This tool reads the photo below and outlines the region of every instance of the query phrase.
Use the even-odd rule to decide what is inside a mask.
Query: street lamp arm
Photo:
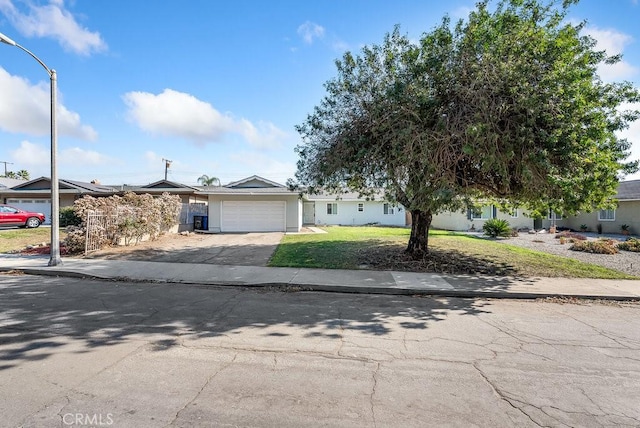
[[[28,54],[33,58],[46,70],[50,77],[53,75],[54,71],[45,65],[45,63],[41,60],[34,54],[30,51],[17,43],[14,45]]]
[[[28,54],[33,58],[46,70],[50,77],[52,76],[53,70],[46,66],[47,65],[28,49],[20,45],[10,38],[0,32],[0,42],[16,47],[22,50]]]

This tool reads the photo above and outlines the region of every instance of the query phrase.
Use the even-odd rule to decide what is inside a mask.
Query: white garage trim
[[[286,201],[222,201],[221,206],[221,232],[253,232],[286,231]]]

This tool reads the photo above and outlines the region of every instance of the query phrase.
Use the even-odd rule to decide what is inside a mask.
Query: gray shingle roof
[[[261,194],[270,195],[295,195],[298,193],[291,191],[285,187],[274,187],[252,188],[239,188],[217,187],[206,187],[201,191],[197,193],[202,194]]]
[[[640,180],[632,180],[619,183],[619,186],[617,190],[617,194],[616,198],[619,200],[640,200]]]

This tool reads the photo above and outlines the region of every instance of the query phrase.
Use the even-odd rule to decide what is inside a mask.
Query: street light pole
[[[36,60],[47,72],[50,78],[51,101],[50,116],[51,132],[51,237],[49,266],[57,266],[63,264],[60,256],[59,237],[59,185],[57,173],[57,125],[56,116],[57,94],[57,74],[55,70],[48,67],[34,54],[5,35],[0,32],[0,42],[19,48]]]

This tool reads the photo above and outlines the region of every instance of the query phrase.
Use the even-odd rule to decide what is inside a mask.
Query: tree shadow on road
[[[428,298],[413,296],[355,295],[313,292],[295,292],[296,288],[259,288],[111,282],[64,278],[0,275],[0,309],[2,316],[0,327],[0,370],[16,366],[22,361],[43,360],[60,351],[64,344],[71,342],[82,344],[86,352],[92,349],[103,348],[133,340],[150,342],[156,351],[179,345],[184,339],[229,340],[242,333],[264,338],[276,349],[281,340],[340,340],[346,331],[358,332],[369,337],[384,337],[400,334],[397,328],[409,330],[429,329],[453,314],[475,316],[486,312],[487,301],[475,299],[451,298]]]

